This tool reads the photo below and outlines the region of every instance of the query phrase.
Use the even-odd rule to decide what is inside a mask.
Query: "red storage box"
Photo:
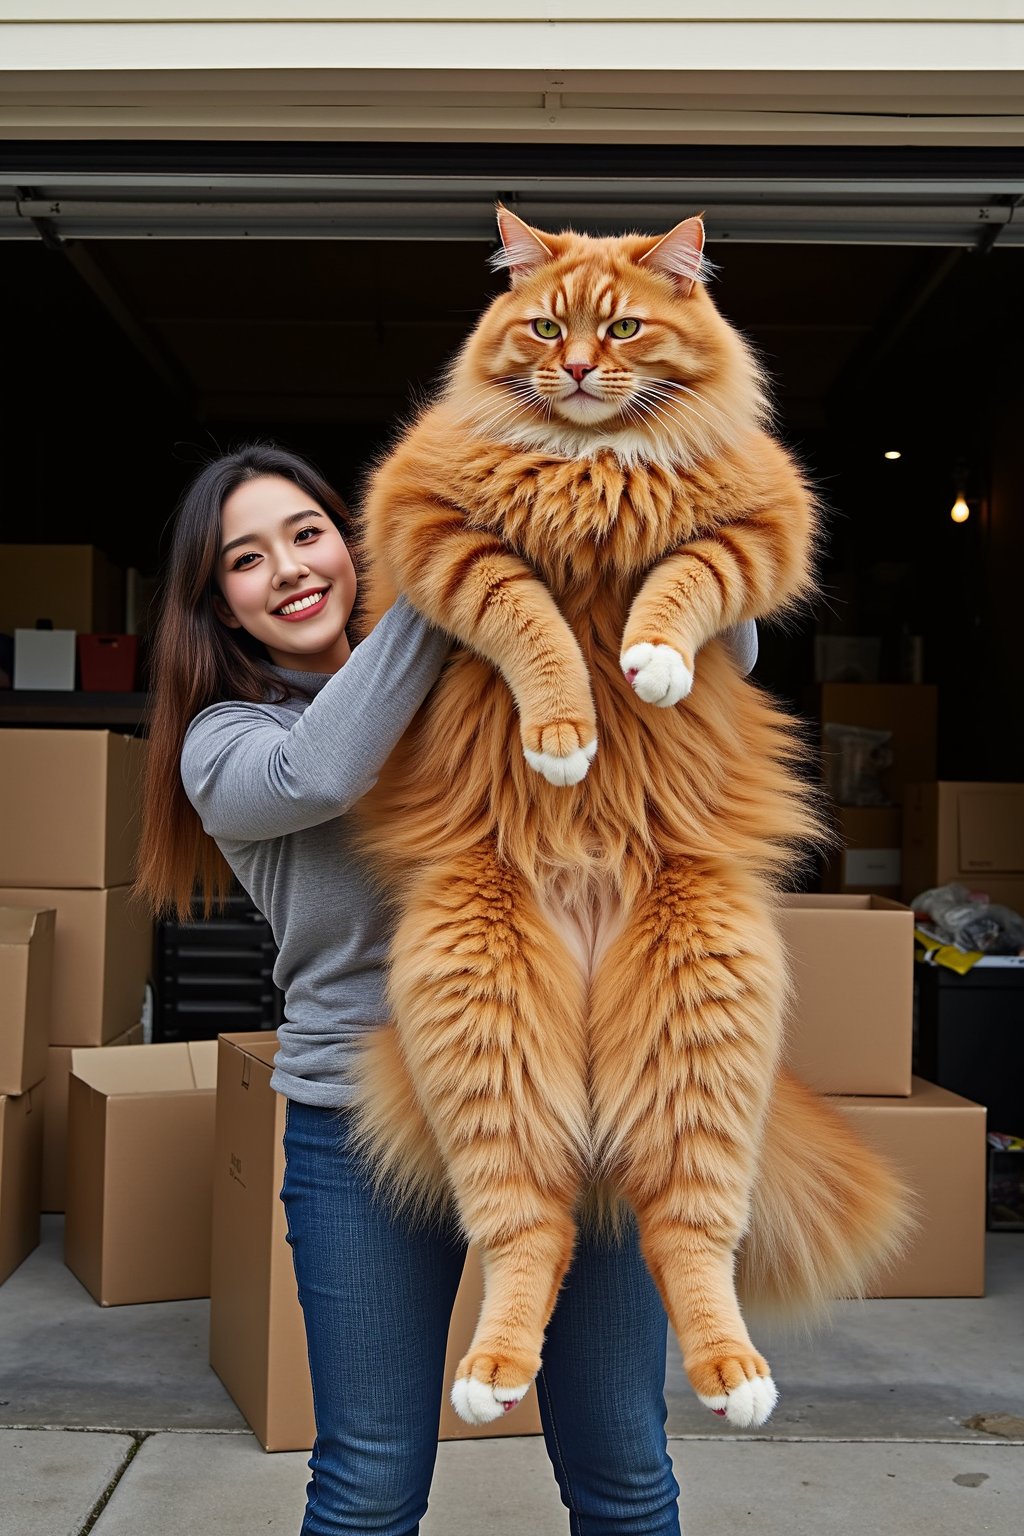
[[[112,692],[133,692],[135,685],[137,650],[137,636],[133,634],[86,634],[78,636],[77,644],[81,687],[83,691]]]

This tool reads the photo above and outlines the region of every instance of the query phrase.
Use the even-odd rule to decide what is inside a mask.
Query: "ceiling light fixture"
[[[964,523],[970,517],[970,510],[968,504],[961,490],[958,494],[950,512],[950,516],[955,523]]]
[[[901,451],[897,450],[887,450],[884,454],[884,459],[892,461],[901,459]]]

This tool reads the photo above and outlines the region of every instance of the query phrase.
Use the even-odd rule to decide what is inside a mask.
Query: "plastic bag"
[[[1002,904],[991,903],[985,895],[971,892],[962,884],[952,883],[920,893],[911,904],[915,912],[927,914],[930,928],[941,942],[986,954],[1015,954],[1024,949],[1024,917]]]

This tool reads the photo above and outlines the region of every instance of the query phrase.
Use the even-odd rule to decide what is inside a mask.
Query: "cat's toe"
[[[770,1416],[778,1400],[778,1392],[771,1376],[756,1376],[745,1380],[724,1393],[711,1396],[698,1394],[703,1404],[736,1428],[749,1428],[762,1426]]]
[[[666,644],[650,644],[645,642],[629,647],[619,659],[624,674],[638,697],[659,707],[671,707],[689,694],[693,683],[693,672],[678,651]]]
[[[453,1385],[451,1395],[452,1405],[456,1412],[465,1422],[477,1425],[492,1422],[517,1406],[529,1389],[530,1383],[511,1386],[495,1386],[472,1377],[458,1378]]]

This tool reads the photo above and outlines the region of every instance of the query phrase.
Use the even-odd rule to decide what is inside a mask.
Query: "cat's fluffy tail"
[[[784,1070],[777,1078],[768,1112],[753,1190],[750,1223],[739,1254],[737,1285],[743,1300],[776,1313],[796,1313],[804,1320],[836,1298],[860,1296],[905,1247],[915,1225],[911,1194],[892,1168],[860,1139],[842,1113]]]

